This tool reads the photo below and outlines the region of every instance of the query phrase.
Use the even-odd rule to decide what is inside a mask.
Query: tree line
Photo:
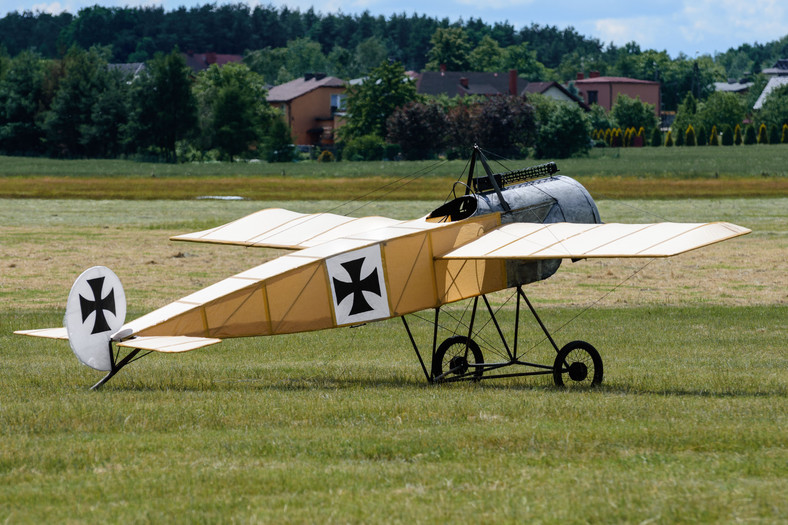
[[[61,60],[48,60],[31,51],[23,51],[8,62],[0,78],[0,152],[16,155],[49,155],[55,157],[126,157],[173,161],[205,158],[206,151],[220,159],[233,160],[236,156],[249,154],[274,160],[292,147],[289,130],[278,114],[266,101],[266,90],[261,77],[242,64],[229,64],[221,68],[215,65],[195,77],[180,53],[158,54],[146,63],[146,67],[134,75],[119,68],[109,67],[110,50],[95,46],[86,50],[73,46]]]
[[[402,63],[407,70],[437,69],[443,62],[451,69],[482,71],[516,69],[528,80],[565,82],[574,78],[577,72],[599,71],[601,75],[622,76],[662,82],[663,110],[675,110],[687,91],[702,101],[713,91],[712,82],[756,75],[763,69],[788,54],[788,36],[767,44],[746,44],[716,55],[691,58],[683,54],[673,59],[664,51],[642,50],[634,41],[620,47],[581,35],[575,29],[535,24],[517,29],[508,22],[489,24],[477,18],[454,21],[414,14],[371,15],[368,11],[358,15],[316,12],[311,8],[305,11],[269,5],[252,7],[240,3],[221,5],[212,4],[166,11],[160,7],[86,7],[73,14],[12,12],[0,19],[0,56],[12,57],[27,49],[37,52],[44,58],[62,58],[73,45],[86,49],[96,46],[109,47],[109,62],[140,62],[152,59],[157,52],[168,53],[176,46],[183,51],[244,54],[251,69],[263,75],[265,83],[274,84],[301,76],[306,68],[345,78],[366,75],[384,57]]]
[[[267,103],[264,78],[245,63],[233,63],[194,74],[180,52],[158,53],[134,74],[110,64],[111,50],[94,46],[85,50],[74,45],[62,59],[47,59],[30,50],[4,61],[0,76],[0,152],[15,155],[49,155],[55,157],[120,157],[174,161],[249,158],[261,158],[271,161],[291,161],[295,154],[291,134],[280,113]],[[339,129],[339,144],[330,155],[352,160],[394,156],[390,145],[396,145],[397,154],[410,159],[463,155],[468,145],[476,143],[504,157],[563,157],[585,153],[593,145],[629,145],[631,140],[613,135],[600,138],[598,130],[644,130],[650,137],[660,132],[654,106],[621,95],[609,113],[596,104],[586,113],[575,103],[562,103],[541,95],[482,97],[429,97],[417,94],[401,63],[383,60],[362,83],[348,87],[346,124]],[[776,136],[788,122],[788,86],[770,94],[761,110],[751,113],[745,98],[733,93],[715,92],[702,101],[688,91],[678,109],[670,142],[681,145],[690,127],[695,143],[736,129],[746,118],[767,130],[767,140],[777,142]]]

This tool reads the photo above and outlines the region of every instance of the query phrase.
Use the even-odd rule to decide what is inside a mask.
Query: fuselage
[[[504,224],[512,222],[600,222],[597,208],[587,191],[571,178],[561,176],[527,182],[501,191],[509,209],[501,203],[497,194],[478,194],[461,197],[442,206],[423,218],[397,222],[325,241],[287,254],[205,288],[125,325],[138,336],[179,335],[222,338],[282,334],[356,324],[399,316],[550,277],[560,265],[560,259],[527,262],[494,260],[448,260],[440,257]],[[326,236],[315,220],[315,235]]]

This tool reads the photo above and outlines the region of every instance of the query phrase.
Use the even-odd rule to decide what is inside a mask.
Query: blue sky
[[[769,42],[788,35],[788,3],[784,0],[658,0],[654,1],[610,0],[603,2],[592,2],[588,0],[434,0],[430,2],[407,0],[326,0],[316,3],[312,0],[265,1],[248,3],[252,5],[286,6],[305,10],[312,6],[320,13],[339,12],[354,14],[367,10],[376,15],[388,16],[394,13],[423,14],[452,20],[478,18],[490,23],[507,21],[517,29],[535,23],[563,28],[571,26],[584,35],[597,38],[605,43],[612,42],[619,46],[634,40],[644,49],[666,50],[674,59],[680,52],[692,58],[698,54],[715,54],[744,43]],[[108,6],[162,5],[167,11],[182,6],[190,7],[210,2],[193,0],[66,0],[47,1],[0,0],[0,17],[11,11],[76,12],[83,7],[98,4]]]

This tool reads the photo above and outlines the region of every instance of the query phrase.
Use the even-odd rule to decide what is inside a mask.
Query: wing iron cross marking
[[[104,277],[98,277],[87,281],[93,293],[93,299],[91,300],[79,295],[82,318],[83,324],[92,312],[96,313],[94,324],[91,334],[95,334],[105,332],[111,329],[106,319],[104,312],[105,310],[111,312],[114,316],[116,313],[115,306],[114,289],[111,289],[105,297],[101,298],[101,292],[103,287]]]
[[[381,296],[381,292],[377,268],[373,269],[371,273],[362,279],[361,272],[365,257],[341,263],[341,265],[347,272],[351,280],[350,282],[342,281],[334,277],[333,282],[337,303],[341,303],[347,296],[353,294],[353,302],[349,315],[354,315],[371,311],[375,309],[366,301],[363,292],[366,291]]]

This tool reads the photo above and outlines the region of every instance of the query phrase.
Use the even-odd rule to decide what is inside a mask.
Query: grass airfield
[[[361,327],[270,338],[234,340],[183,355],[151,355],[124,369],[97,393],[87,390],[102,375],[78,363],[65,342],[12,336],[12,330],[60,325],[71,281],[85,268],[99,263],[113,268],[125,285],[131,318],[276,255],[276,251],[168,242],[169,235],[211,227],[264,207],[410,218],[427,213],[437,202],[381,202],[359,209],[336,202],[0,200],[0,519],[3,523],[60,522],[412,522],[597,523],[782,522],[788,514],[788,351],[788,198],[598,201],[605,222],[728,220],[754,229],[748,236],[666,260],[566,262],[553,278],[524,288],[559,343],[585,338],[600,350],[606,371],[603,387],[588,391],[559,391],[545,378],[428,386],[400,323],[397,319]],[[551,353],[530,318],[524,316],[520,343],[536,361],[552,363]],[[504,292],[492,295],[509,335],[514,312]],[[412,323],[423,349],[429,345],[430,327],[416,320]],[[461,317],[465,304],[448,307],[447,319]]]

